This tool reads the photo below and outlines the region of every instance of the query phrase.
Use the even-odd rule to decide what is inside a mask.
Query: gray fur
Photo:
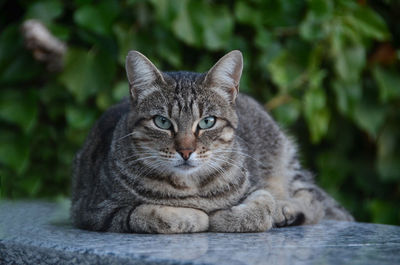
[[[71,215],[75,225],[85,229],[101,231],[151,233],[178,233],[207,231],[230,232],[252,232],[269,230],[272,226],[284,226],[316,223],[322,219],[353,220],[352,216],[314,183],[311,174],[300,166],[295,145],[282,131],[263,108],[250,97],[238,93],[243,58],[239,51],[234,51],[221,58],[213,68],[205,74],[186,72],[160,72],[143,54],[133,51],[127,56],[127,71],[131,97],[112,107],[94,125],[84,145],[75,158],[73,178]],[[158,128],[153,121],[154,115],[161,115],[172,121],[172,127],[169,131]],[[200,130],[196,124],[207,115],[216,117],[216,124],[210,129]],[[184,151],[191,156],[186,160],[183,155]]]

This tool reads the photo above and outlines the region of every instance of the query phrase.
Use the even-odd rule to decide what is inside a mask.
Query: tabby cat
[[[83,147],[77,154],[74,164],[71,213],[74,224],[80,228],[99,231],[150,233],[184,233],[208,231],[223,232],[260,232],[275,227],[316,223],[322,219],[353,220],[352,216],[314,183],[311,174],[300,166],[295,145],[256,101],[238,92],[243,63],[241,51],[233,51],[224,56],[206,73],[180,72],[161,72],[142,54],[136,51],[130,51],[126,60],[126,68],[130,89],[130,98],[110,108],[93,127]]]

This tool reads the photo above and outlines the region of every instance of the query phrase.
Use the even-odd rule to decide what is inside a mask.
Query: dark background
[[[258,99],[299,143],[304,165],[315,172],[317,182],[352,212],[359,221],[386,223],[400,225],[400,48],[400,1],[382,0],[369,1],[329,0],[289,1],[285,0],[221,1],[138,1],[132,0],[118,1],[62,0],[32,1],[20,0],[10,1],[0,0],[0,198],[60,198],[69,196],[71,164],[74,154],[81,145],[93,123],[105,109],[129,93],[123,65],[128,51],[134,49],[146,55],[162,70],[206,71],[229,50],[240,49],[244,55],[245,67],[240,89]],[[42,21],[53,34],[68,44],[64,70],[60,73],[51,73],[24,48],[20,27],[22,22],[29,18],[36,18]]]

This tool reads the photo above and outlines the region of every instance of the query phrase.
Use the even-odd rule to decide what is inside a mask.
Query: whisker
[[[133,132],[128,134],[117,139],[117,141],[119,141],[125,138],[135,134],[135,133],[139,133],[136,131]]]
[[[237,163],[237,161],[231,158],[225,157],[219,155],[215,155],[215,157],[222,159],[227,159],[226,162],[232,161],[231,162],[236,165],[235,163]]]
[[[243,169],[244,168],[237,166],[239,165],[237,165],[225,160],[226,159],[222,159],[218,156],[214,156],[211,158],[219,161],[224,162],[231,165],[237,167],[241,172]]]
[[[158,152],[153,150],[145,151],[146,152],[140,151],[138,152],[134,150],[133,151],[132,155],[129,156],[124,158],[124,160],[131,158],[135,156],[139,156],[138,157],[142,155],[158,155],[161,159],[163,155],[167,155],[166,153],[162,152]]]
[[[141,177],[143,178],[147,176],[151,173],[158,170],[160,166],[161,166],[165,165],[164,161],[155,161],[157,162],[152,165],[146,165],[148,166],[148,170],[144,172],[143,172],[137,177]]]
[[[222,174],[224,172],[220,170],[215,162],[210,160],[206,165],[207,166],[215,171],[217,171],[217,172]]]
[[[213,161],[209,161],[212,163],[207,165],[222,175],[224,175],[226,172],[223,168]]]
[[[134,162],[136,162],[152,158],[159,158],[159,156],[154,155],[152,156],[147,156],[138,158],[131,161],[128,161],[130,164]],[[125,159],[122,161],[125,161],[134,156],[130,156],[132,157],[123,158]]]
[[[217,154],[220,153],[232,153],[247,157],[253,159],[253,160],[261,165],[263,165],[263,163],[255,158],[241,151],[235,151],[234,149],[228,150],[230,149],[225,150],[221,149],[223,150],[219,150],[214,152],[212,152]]]

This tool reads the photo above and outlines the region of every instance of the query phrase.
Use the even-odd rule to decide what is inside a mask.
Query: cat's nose
[[[181,155],[184,160],[188,160],[190,156],[193,152],[195,150],[191,149],[180,149],[182,150],[177,150],[177,152]]]

